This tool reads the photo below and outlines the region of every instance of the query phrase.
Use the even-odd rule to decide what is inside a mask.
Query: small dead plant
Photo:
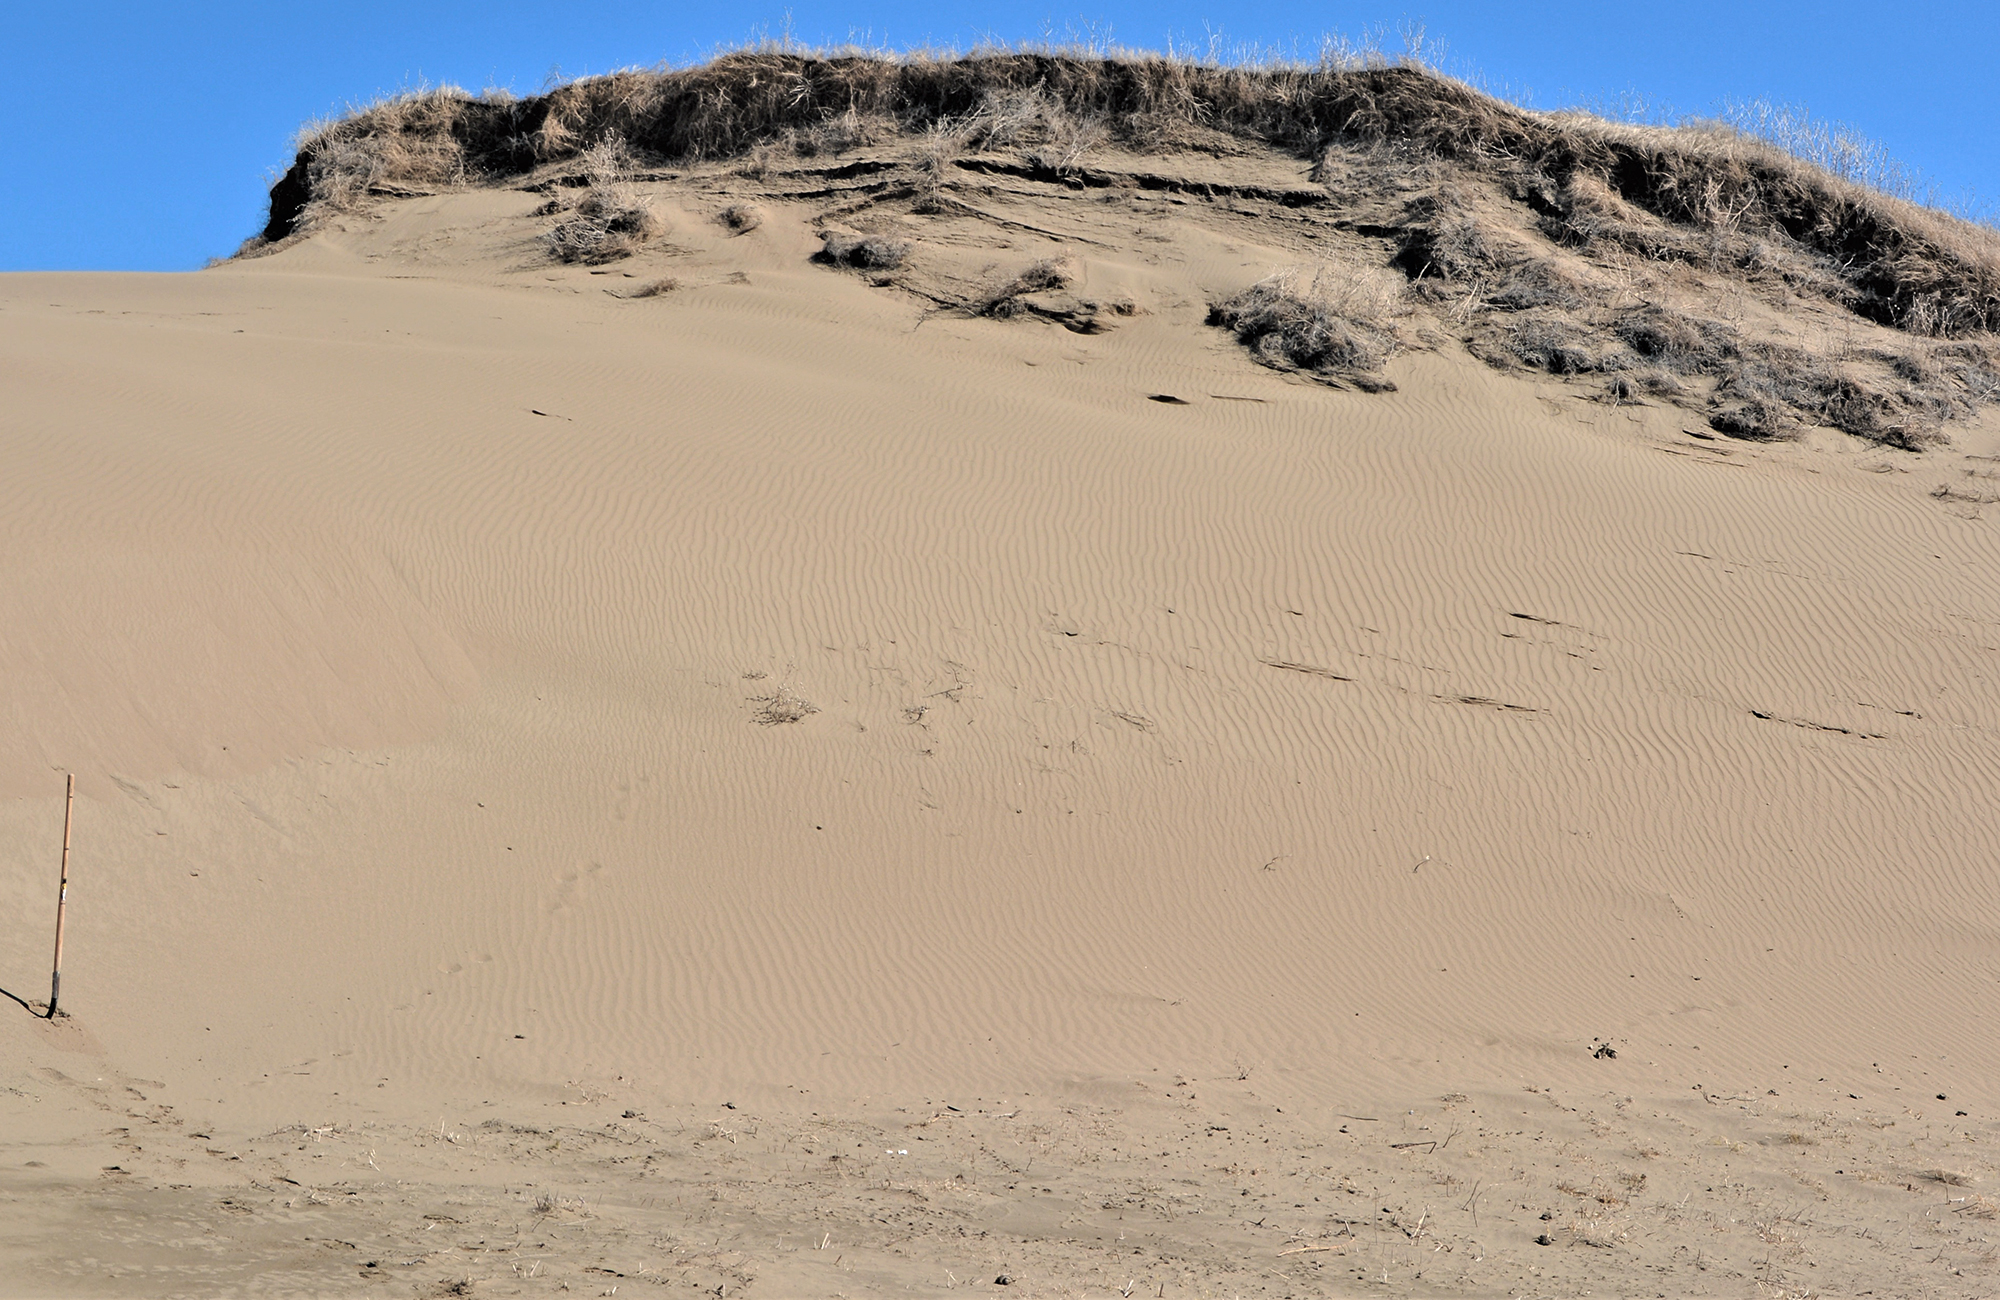
[[[975,304],[972,314],[1000,319],[1010,319],[1022,310],[1021,300],[1025,295],[1048,292],[1069,287],[1077,273],[1076,263],[1067,257],[1038,260]]]
[[[883,234],[864,234],[834,229],[821,231],[823,246],[814,259],[831,266],[863,270],[892,270],[902,265],[910,252],[910,243]]]
[[[1394,321],[1405,309],[1402,291],[1384,274],[1360,269],[1323,266],[1308,276],[1298,268],[1284,270],[1209,308],[1207,323],[1229,329],[1261,363],[1277,369],[1304,372],[1325,380],[1349,383],[1370,392],[1394,391],[1394,384],[1378,374],[1380,366],[1402,346]]]
[[[733,204],[717,214],[717,221],[732,233],[738,235],[747,233],[758,228],[764,222],[764,214],[761,208],[753,204]]]
[[[582,160],[589,182],[583,196],[571,203],[559,198],[544,207],[543,212],[565,217],[543,237],[545,245],[553,259],[566,264],[598,265],[630,256],[636,248],[662,231],[663,225],[648,201],[627,180],[635,161],[622,137],[611,133],[583,154]]]
[[[769,695],[751,697],[750,702],[757,706],[752,715],[754,721],[765,727],[798,723],[808,716],[820,711],[817,706],[800,696],[787,685],[781,685]]]

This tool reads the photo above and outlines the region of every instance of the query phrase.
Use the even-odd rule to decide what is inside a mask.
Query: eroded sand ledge
[[[1817,431],[1783,445],[1689,436],[1687,413],[1492,371],[1443,338],[1387,362],[1396,393],[1338,391],[1256,366],[1205,312],[1310,246],[1231,202],[1140,191],[1053,208],[1027,181],[995,183],[976,213],[903,219],[927,253],[901,288],[811,263],[829,200],[762,195],[762,223],[740,235],[713,220],[740,181],[696,168],[640,183],[666,230],[614,267],[550,266],[542,193],[484,190],[386,200],[272,256],[187,277],[15,276],[0,282],[7,407],[0,488],[6,988],[36,996],[63,768],[82,788],[64,1022],[5,1019],[8,1293],[423,1292],[470,1278],[473,1295],[687,1284],[726,1294],[857,1294],[1013,1281],[1007,1294],[1841,1293],[1959,1294],[1990,1279],[2000,1092],[2000,823],[2000,534],[1977,498],[1930,495],[1990,469],[2000,437],[1977,423],[1919,454]],[[1074,260],[1070,299],[1131,305],[1092,335],[1044,315],[975,320],[909,292],[994,284],[1059,251]]]

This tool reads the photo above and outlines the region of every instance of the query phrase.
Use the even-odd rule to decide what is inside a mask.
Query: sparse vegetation
[[[718,222],[733,233],[738,235],[747,233],[758,228],[764,220],[763,210],[753,204],[733,204],[723,209],[717,216]]]
[[[1065,258],[1039,259],[1010,280],[994,289],[975,305],[973,314],[1002,319],[1010,318],[1021,311],[1023,296],[1066,288],[1076,276],[1075,262]]]
[[[789,686],[782,685],[768,695],[752,697],[750,702],[757,706],[752,715],[756,722],[764,726],[773,726],[800,722],[806,717],[819,711],[818,707],[795,693]]]
[[[1168,56],[1006,52],[969,57],[834,55],[767,49],[731,54],[699,67],[594,77],[523,99],[439,89],[401,97],[306,132],[292,167],[274,187],[265,241],[281,240],[380,196],[536,174],[554,195],[585,189],[575,204],[557,197],[548,249],[560,261],[599,262],[627,255],[658,228],[630,176],[635,168],[731,160],[749,177],[868,150],[866,195],[832,215],[845,219],[869,205],[940,215],[973,210],[955,190],[996,151],[1012,152],[1011,175],[1074,190],[1107,184],[1085,159],[1105,151],[1229,154],[1272,148],[1312,162],[1314,185],[1355,235],[1336,271],[1293,272],[1216,303],[1210,315],[1270,365],[1376,388],[1381,362],[1425,333],[1396,323],[1416,311],[1494,365],[1556,374],[1613,403],[1679,403],[1731,436],[1770,438],[1815,423],[1911,448],[2000,395],[2000,233],[1909,202],[1909,180],[1852,134],[1764,104],[1733,108],[1728,121],[1670,127],[1519,109],[1413,63],[1337,48],[1316,63],[1237,66]],[[885,273],[909,256],[906,238],[827,228],[821,261]],[[999,317],[1042,290],[1002,288],[972,306]],[[760,218],[740,203],[719,218],[740,234]],[[1403,286],[1351,291],[1385,267],[1400,273]]]
[[[560,262],[597,265],[631,256],[638,246],[658,233],[662,225],[643,201],[629,201],[593,188],[568,216],[549,231],[544,240],[551,256]]]
[[[910,250],[909,242],[880,234],[863,234],[833,229],[821,231],[823,247],[815,258],[829,265],[865,270],[892,270],[902,265]]]
[[[648,201],[626,181],[633,162],[621,136],[608,135],[584,155],[588,186],[581,198],[572,203],[560,198],[553,199],[542,209],[546,214],[564,216],[543,238],[551,256],[563,263],[601,264],[626,257],[663,228]]]
[[[1387,279],[1324,266],[1310,276],[1295,268],[1282,271],[1209,309],[1208,323],[1230,329],[1262,363],[1279,369],[1301,371],[1330,382],[1345,382],[1368,391],[1390,391],[1395,386],[1379,374],[1379,368],[1400,346],[1393,319],[1401,305],[1401,290]]]

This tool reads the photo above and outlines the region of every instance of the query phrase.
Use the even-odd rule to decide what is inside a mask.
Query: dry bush
[[[832,229],[820,231],[823,245],[815,259],[829,265],[864,270],[892,270],[902,265],[911,250],[908,242],[880,234],[862,234]]]
[[[751,702],[758,706],[753,712],[752,717],[759,725],[772,726],[796,723],[819,711],[817,706],[799,696],[788,686],[781,685],[772,694],[751,698]]]
[[[1370,391],[1393,391],[1393,384],[1374,373],[1401,345],[1392,320],[1401,310],[1400,292],[1377,275],[1328,267],[1319,268],[1309,280],[1297,269],[1284,270],[1209,308],[1207,323],[1230,329],[1260,362],[1275,368],[1308,372],[1322,378],[1344,380]]]
[[[876,142],[895,131],[895,125],[876,115],[863,115],[851,104],[844,112],[827,116],[806,126],[795,128],[788,132],[787,139],[794,152],[802,157],[815,157],[823,155],[838,155]]]
[[[648,200],[627,181],[636,160],[622,135],[611,132],[581,155],[588,186],[581,197],[573,201],[554,199],[540,211],[565,217],[543,237],[551,257],[562,263],[597,265],[627,257],[639,246],[664,229]]]
[[[647,282],[628,292],[623,296],[630,299],[644,299],[663,295],[677,290],[681,284],[675,277],[664,277]]]
[[[544,243],[551,256],[562,263],[598,265],[630,256],[639,246],[662,231],[663,225],[646,200],[623,186],[593,185],[571,210],[571,214],[545,234]]]
[[[1022,308],[1021,300],[1024,295],[1047,292],[1068,287],[1075,277],[1077,269],[1074,262],[1069,258],[1039,259],[1012,279],[990,291],[972,307],[973,314],[1007,320],[1018,314]]]
[[[1102,117],[1078,115],[1057,110],[1045,115],[1046,127],[1041,142],[1025,152],[1024,159],[1032,166],[1062,176],[1070,176],[1079,172],[1083,156],[1107,143],[1112,133]]]
[[[763,223],[764,215],[762,209],[753,204],[735,204],[725,208],[717,214],[717,221],[734,234],[744,234],[756,229]]]
[[[1556,375],[1575,375],[1626,368],[1622,354],[1607,351],[1599,334],[1567,316],[1549,312],[1531,312],[1500,326],[1494,334],[1474,339],[1471,346],[1475,354],[1497,365],[1515,362]]]

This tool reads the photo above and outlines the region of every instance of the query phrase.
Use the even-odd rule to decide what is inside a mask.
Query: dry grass
[[[751,702],[757,706],[752,715],[757,723],[765,727],[796,723],[819,711],[818,707],[795,693],[789,686],[782,685],[770,694],[751,698]]]
[[[1267,364],[1363,383],[1400,343],[1393,321],[1413,303],[1435,315],[1489,362],[1570,377],[1614,402],[1664,400],[1690,408],[1726,434],[1766,438],[1821,424],[1894,445],[1919,446],[2000,393],[2000,234],[1883,191],[1909,188],[1850,138],[1777,111],[1744,111],[1738,123],[1661,127],[1520,109],[1411,63],[1337,49],[1314,65],[1231,66],[1177,57],[1024,51],[969,56],[823,56],[766,48],[730,54],[702,66],[591,77],[523,100],[437,89],[400,97],[304,132],[293,166],[275,186],[264,241],[279,241],[384,195],[568,169],[567,187],[589,189],[548,235],[553,257],[590,263],[626,255],[658,227],[622,177],[633,168],[735,159],[748,175],[897,144],[901,160],[880,192],[919,213],[953,211],[952,183],[966,155],[1010,150],[1037,179],[1076,185],[1093,149],[1226,154],[1273,148],[1313,162],[1315,180],[1408,282],[1409,304],[1301,274],[1216,305],[1211,319],[1235,331]],[[909,246],[889,236],[827,231],[822,261],[877,272],[899,265]],[[1878,341],[1860,348],[1832,341],[1844,320]],[[741,205],[723,223],[741,233],[758,219]],[[1799,338],[1798,321],[1815,322],[1821,337]]]
[[[821,231],[822,248],[814,258],[828,265],[863,270],[892,270],[902,265],[910,251],[910,243],[883,234],[864,234],[834,229]]]
[[[564,217],[543,238],[551,257],[562,263],[601,264],[630,256],[638,247],[664,229],[646,198],[627,180],[635,163],[622,138],[611,134],[583,155],[588,184],[581,197],[573,201],[558,196],[543,207],[543,213]]]
[[[1001,319],[1011,318],[1023,311],[1023,296],[1063,289],[1071,284],[1077,273],[1076,262],[1067,258],[1039,259],[1010,280],[990,291],[973,306],[973,314]]]
[[[717,214],[717,221],[734,234],[744,234],[756,229],[763,224],[764,216],[762,209],[753,204],[732,204]]]
[[[1304,372],[1328,382],[1349,383],[1368,391],[1390,391],[1394,386],[1377,372],[1401,344],[1393,320],[1406,309],[1399,286],[1386,277],[1355,268],[1322,266],[1309,275],[1298,269],[1286,269],[1209,308],[1208,323],[1230,329],[1260,362],[1278,369]]]
[[[1658,256],[1685,257],[1751,239],[1779,239],[1834,260],[1831,270],[1869,318],[1947,336],[2000,327],[2000,234],[1881,193],[1733,128],[1633,126],[1578,114],[1539,114],[1508,105],[1418,66],[1336,56],[1313,66],[1231,67],[1155,55],[1106,58],[1034,51],[959,57],[816,56],[786,51],[748,51],[693,68],[592,77],[525,100],[433,89],[389,101],[306,133],[293,171],[275,187],[269,239],[292,232],[314,204],[340,206],[380,184],[436,184],[520,174],[545,163],[575,158],[615,135],[643,158],[677,162],[739,156],[778,142],[802,156],[838,154],[894,134],[936,129],[978,148],[1020,145],[1053,169],[1068,167],[1095,142],[1173,147],[1186,132],[1213,132],[1317,157],[1332,147],[1381,146],[1500,180],[1581,238],[1637,241]]]

